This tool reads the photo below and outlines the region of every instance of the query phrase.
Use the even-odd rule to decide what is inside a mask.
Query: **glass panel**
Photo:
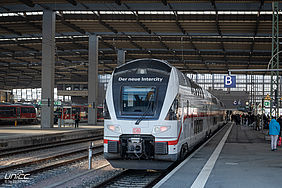
[[[16,113],[16,108],[14,107],[7,107],[3,106],[5,107],[0,107],[0,117],[15,117]]]
[[[152,115],[155,104],[156,88],[154,87],[139,87],[129,86],[126,86],[122,87],[122,112],[125,113],[141,114],[145,112],[148,114],[146,115]]]

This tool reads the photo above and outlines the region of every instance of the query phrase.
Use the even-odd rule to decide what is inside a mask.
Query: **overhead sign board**
[[[236,88],[236,76],[224,76],[224,88]]]
[[[266,95],[265,100],[271,100],[271,99],[269,95],[268,93],[267,96]]]
[[[269,101],[265,101],[264,104],[265,107],[269,107],[270,106],[270,102]]]

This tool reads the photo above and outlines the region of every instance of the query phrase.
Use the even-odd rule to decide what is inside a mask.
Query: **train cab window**
[[[104,104],[103,113],[104,119],[111,119],[111,118],[108,108],[106,100],[105,99]]]
[[[179,109],[178,111],[179,105],[179,100],[176,98],[172,104],[165,119],[166,120],[178,120],[179,118],[179,113],[178,115]]]
[[[149,115],[153,115],[156,103],[156,87],[147,87],[129,86],[125,86],[123,87],[122,88],[122,98],[121,102],[122,108],[122,113],[125,114],[142,114],[145,112]]]

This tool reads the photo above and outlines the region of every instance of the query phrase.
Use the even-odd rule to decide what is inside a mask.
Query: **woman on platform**
[[[278,136],[280,132],[280,126],[279,124],[275,119],[274,117],[270,122],[269,125],[269,134],[271,137],[271,147],[272,151],[278,150],[277,149],[277,142]]]

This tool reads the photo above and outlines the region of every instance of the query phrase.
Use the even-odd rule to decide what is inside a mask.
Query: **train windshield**
[[[156,87],[151,87],[145,86],[147,87],[141,86],[143,87],[137,86],[125,86],[123,87],[122,88],[122,113],[125,114],[141,114],[145,112],[146,112],[147,115],[153,115],[154,109],[155,109],[156,91]]]

